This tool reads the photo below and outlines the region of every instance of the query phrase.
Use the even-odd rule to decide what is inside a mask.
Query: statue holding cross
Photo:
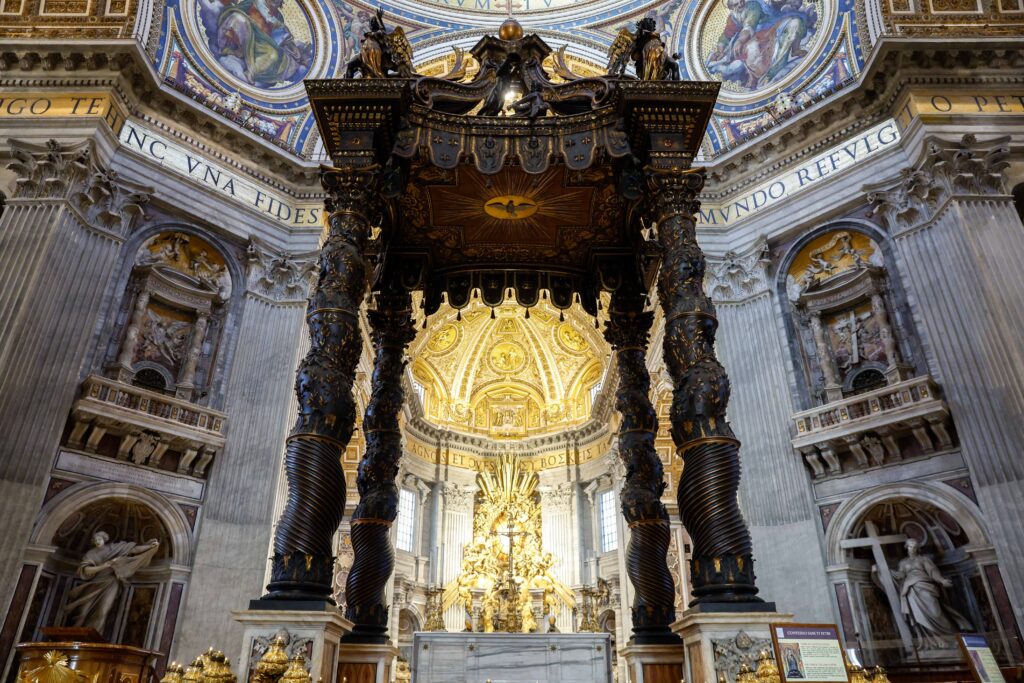
[[[941,589],[951,587],[953,583],[944,577],[932,559],[919,554],[920,542],[903,534],[880,535],[875,523],[869,519],[865,524],[866,537],[841,541],[842,548],[870,547],[873,554],[872,577],[885,593],[905,652],[947,650],[955,647],[953,638],[957,632],[972,629],[970,622],[946,603]],[[903,544],[907,556],[901,559],[894,570],[890,566],[884,554],[883,545]]]

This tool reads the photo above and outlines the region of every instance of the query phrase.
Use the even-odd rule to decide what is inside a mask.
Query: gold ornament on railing
[[[305,666],[305,661],[302,653],[296,653],[289,661],[286,670],[280,679],[281,683],[312,683],[312,679]]]
[[[868,679],[863,668],[859,665],[851,662],[848,656],[844,652],[844,660],[849,678],[849,683],[868,683]]]
[[[195,659],[190,666],[186,669],[182,678],[183,683],[199,683],[202,677],[205,660],[203,655]]]
[[[289,658],[285,648],[287,642],[283,636],[278,635],[271,640],[267,649],[257,662],[252,678],[252,683],[276,683],[288,668]]]
[[[756,678],[759,683],[780,683],[781,679],[779,671],[774,659],[768,649],[760,650],[756,671]]]
[[[759,683],[756,675],[749,665],[744,661],[740,666],[736,678],[736,683]]]
[[[160,683],[183,683],[183,678],[186,670],[177,662],[172,662],[167,668],[163,677],[161,678]]]
[[[878,665],[874,667],[871,673],[871,683],[890,683],[886,670],[882,666]]]
[[[223,652],[219,650],[215,650],[211,648],[204,656],[206,660],[202,670],[202,675],[200,679],[200,683],[237,683],[236,677],[230,667],[230,663]]]

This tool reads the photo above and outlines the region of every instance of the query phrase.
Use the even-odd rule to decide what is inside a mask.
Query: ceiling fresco
[[[856,78],[863,62],[853,14],[854,0],[669,0],[660,3],[641,0],[381,0],[388,24],[402,25],[414,47],[418,67],[424,72],[438,71],[453,46],[470,47],[485,33],[494,33],[502,17],[512,11],[528,32],[538,32],[555,50],[565,45],[575,65],[603,69],[606,50],[620,28],[632,25],[639,17],[652,16],[679,55],[683,79],[722,81],[722,90],[703,150],[707,158],[744,142],[808,105],[830,95]],[[290,151],[309,157],[318,153],[317,135],[301,80],[339,76],[355,53],[376,5],[360,0],[167,0],[157,46],[153,46],[155,65],[167,84],[236,123]]]

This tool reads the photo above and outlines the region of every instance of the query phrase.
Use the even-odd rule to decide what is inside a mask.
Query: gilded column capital
[[[961,197],[1006,195],[1004,172],[1009,165],[1009,135],[980,143],[973,134],[965,134],[958,143],[931,136],[925,140],[922,159],[916,166],[902,170],[897,177],[877,184],[865,185],[863,189],[872,208],[872,214],[880,218],[891,232],[897,233],[912,229],[932,220],[950,198]]]
[[[769,276],[768,272],[771,262],[766,238],[762,235],[754,244],[741,252],[731,250],[720,256],[708,255],[704,284],[705,293],[717,304],[739,303],[769,290]]]

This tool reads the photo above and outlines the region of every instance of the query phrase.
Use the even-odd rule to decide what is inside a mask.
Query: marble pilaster
[[[571,586],[580,584],[577,571],[579,543],[574,542],[574,531],[577,527],[573,516],[575,489],[573,483],[563,483],[548,491],[541,491],[541,513],[543,549],[551,553],[559,561],[554,570],[555,577],[565,585]],[[561,632],[570,632],[572,628],[570,611],[563,607],[556,618],[556,624]],[[541,628],[546,630],[546,625],[542,621]]]
[[[81,376],[82,367],[124,240],[139,221],[151,190],[119,177],[95,158],[92,142],[38,145],[11,141],[11,169],[17,178],[0,219],[0,358],[0,424],[4,425],[4,437],[0,442],[0,518],[4,519],[5,536],[12,541],[0,555],[0,589],[4,611],[13,592],[22,541],[27,539],[44,494],[47,473]]]
[[[262,588],[273,521],[274,505],[290,409],[293,383],[304,316],[305,287],[290,288],[283,269],[277,281],[259,282],[258,265],[250,264],[233,369],[226,393],[228,411],[233,419],[224,451],[211,472],[203,519],[196,550],[193,573],[173,654],[181,660],[215,642],[222,648],[242,641],[241,625],[231,620],[230,612],[243,607]],[[307,272],[313,257],[289,261],[298,272]]]
[[[705,286],[717,309],[719,322],[717,349],[733,383],[729,417],[738,437],[745,444],[746,454],[741,460],[740,503],[751,530],[758,582],[766,598],[807,620],[832,621],[824,572],[817,570],[823,563],[810,488],[803,465],[792,450],[789,431],[793,410],[786,345],[769,282],[766,246],[762,240],[740,253],[732,253],[720,258],[710,256]],[[794,575],[802,576],[799,584],[791,580]]]
[[[1024,354],[1019,335],[1024,326],[1024,281],[1018,276],[1024,259],[1024,228],[1005,186],[1004,172],[1008,165],[1009,137],[979,143],[972,134],[955,141],[926,137],[919,162],[894,179],[864,188],[876,213],[895,237],[901,270],[921,324],[933,376],[942,387],[951,411],[979,504],[998,555],[1000,569],[1019,623],[1024,617],[1020,604],[1024,591],[1024,514],[1019,502],[1024,491],[1024,466],[1019,455],[1024,448]]]

